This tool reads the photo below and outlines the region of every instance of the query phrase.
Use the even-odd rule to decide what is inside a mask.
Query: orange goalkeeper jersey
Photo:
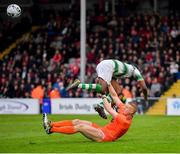
[[[122,103],[120,103],[118,111],[118,115],[108,124],[103,127],[101,127],[101,129],[104,133],[105,136],[104,141],[113,141],[117,139],[126,133],[130,126],[132,121],[132,118],[128,118],[124,113],[124,111],[125,105]]]

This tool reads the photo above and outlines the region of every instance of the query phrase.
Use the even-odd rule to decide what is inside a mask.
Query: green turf
[[[180,152],[180,117],[170,116],[172,117],[164,116],[135,116],[134,120],[131,127],[127,133],[121,138],[115,142],[103,143],[98,143],[90,141],[80,134],[71,135],[67,135],[57,134],[46,135],[42,127],[42,117],[39,115],[0,115],[0,152],[36,152],[41,153],[50,152],[83,153],[117,153],[129,152],[138,153],[143,152],[147,153],[152,152],[159,152],[163,153],[168,152]],[[49,115],[50,119],[54,121],[66,119],[71,119],[78,118],[83,119],[90,120],[99,124],[102,125],[106,123],[106,121],[97,116],[73,115]]]

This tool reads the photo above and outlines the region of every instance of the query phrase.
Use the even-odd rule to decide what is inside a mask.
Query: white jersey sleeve
[[[113,77],[118,78],[118,77],[121,78],[125,78],[134,77],[137,81],[144,80],[139,70],[134,66],[130,64],[125,63],[117,60],[114,60],[115,66],[115,70],[113,76]]]
[[[133,76],[137,81],[144,80],[139,70],[135,67],[133,74]]]

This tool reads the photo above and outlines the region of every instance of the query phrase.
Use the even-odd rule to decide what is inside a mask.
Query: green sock
[[[110,94],[105,95],[107,96],[107,99],[109,103],[112,103],[113,100]]]
[[[104,104],[103,101],[99,103],[100,106],[104,108]]]
[[[78,86],[78,88],[80,88],[84,90],[94,91],[100,93],[102,92],[102,86],[99,84],[92,84],[80,83]]]
[[[112,101],[112,98],[110,94],[105,95],[107,96],[107,99],[109,103],[112,103],[113,99]],[[127,97],[123,96],[120,98],[123,103],[125,104],[126,102],[126,98]],[[104,105],[103,101],[99,103],[100,106],[104,107]]]

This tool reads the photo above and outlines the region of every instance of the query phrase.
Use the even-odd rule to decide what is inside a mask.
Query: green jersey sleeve
[[[136,67],[134,71],[134,76],[137,81],[144,80],[140,72]]]

